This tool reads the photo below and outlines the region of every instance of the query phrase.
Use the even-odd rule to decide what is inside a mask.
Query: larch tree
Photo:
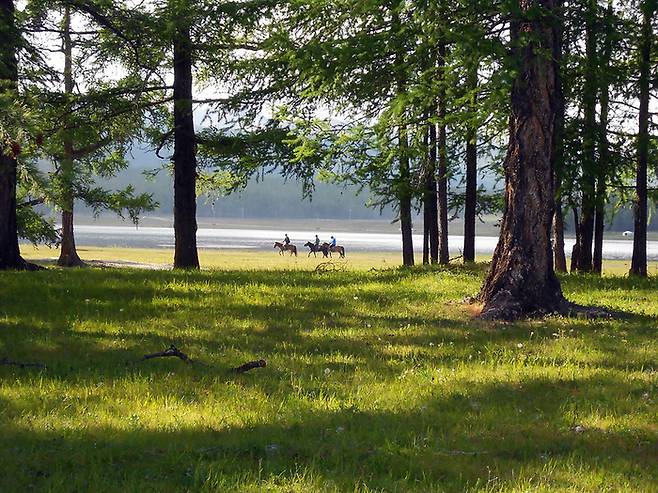
[[[551,237],[551,226],[554,209],[554,141],[560,82],[558,66],[553,56],[558,45],[559,30],[557,26],[560,12],[556,8],[556,0],[519,0],[512,16],[511,29],[512,54],[519,67],[512,87],[508,150],[505,162],[506,200],[499,242],[494,254],[491,269],[479,295],[484,306],[481,315],[484,319],[502,319],[509,320],[532,314],[563,311],[567,304],[553,268]]]

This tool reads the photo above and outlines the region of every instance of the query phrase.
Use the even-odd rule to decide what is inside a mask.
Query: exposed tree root
[[[480,314],[478,318],[489,321],[505,321],[510,322],[522,319],[526,319],[541,318],[552,315],[559,315],[574,318],[599,319],[619,319],[628,318],[630,314],[601,307],[579,305],[563,299],[551,305],[530,310],[525,309],[521,303],[508,294],[510,293],[502,290],[495,297],[483,310]]]

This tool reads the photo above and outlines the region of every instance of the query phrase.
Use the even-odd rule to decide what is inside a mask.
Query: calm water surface
[[[76,242],[80,245],[107,247],[172,248],[174,243],[173,229],[164,227],[147,227],[82,225],[76,227]],[[282,240],[283,234],[287,232],[293,243],[302,251],[305,241],[313,241],[316,231],[282,231],[259,229],[202,229],[198,229],[198,246],[202,248],[269,250],[273,248],[273,242]],[[401,250],[401,239],[399,234],[386,234],[343,232],[318,233],[322,241],[328,241],[331,234],[335,235],[339,244],[345,246],[347,252],[352,251],[395,252]],[[603,253],[605,259],[631,259],[633,246],[632,238],[625,238],[604,240]],[[499,238],[491,236],[477,236],[476,241],[476,253],[483,255],[492,255]],[[452,255],[458,255],[462,247],[463,236],[449,236],[449,247]],[[658,260],[658,241],[649,241],[647,253],[650,260]],[[414,246],[416,251],[422,251],[422,235],[414,235]],[[574,240],[566,239],[566,250],[570,253]]]

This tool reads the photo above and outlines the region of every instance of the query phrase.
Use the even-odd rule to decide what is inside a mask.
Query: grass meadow
[[[564,293],[573,301],[625,311],[630,317],[619,320],[570,319],[558,317],[508,324],[482,322],[473,317],[474,308],[461,301],[477,293],[487,266],[401,269],[396,256],[362,255],[349,259],[344,271],[316,273],[317,260],[280,258],[275,254],[218,252],[201,256],[210,269],[194,273],[132,269],[47,270],[33,273],[0,273],[0,359],[46,364],[46,368],[0,366],[0,492],[49,491],[194,492],[658,492],[658,278],[638,280],[622,277],[622,264],[609,264],[606,277],[575,276],[562,278]],[[171,261],[167,251],[83,251],[82,256],[155,263]],[[166,349],[172,343],[199,363],[189,365],[174,357],[140,361],[142,355]],[[264,357],[268,367],[234,375],[228,369]],[[42,249],[27,256],[49,256]]]

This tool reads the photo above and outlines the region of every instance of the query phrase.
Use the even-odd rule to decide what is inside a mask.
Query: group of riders
[[[330,242],[321,242],[319,237],[316,233],[314,242],[309,241],[304,244],[309,250],[308,257],[312,254],[317,257],[317,253],[322,253],[324,257],[331,257],[333,253],[338,253],[341,258],[345,257],[345,250],[343,246],[337,245],[337,239],[332,235]],[[284,252],[289,251],[291,255],[297,256],[297,248],[290,240],[288,234],[284,234],[283,242],[274,242],[274,248],[279,248],[279,253],[284,255]]]

